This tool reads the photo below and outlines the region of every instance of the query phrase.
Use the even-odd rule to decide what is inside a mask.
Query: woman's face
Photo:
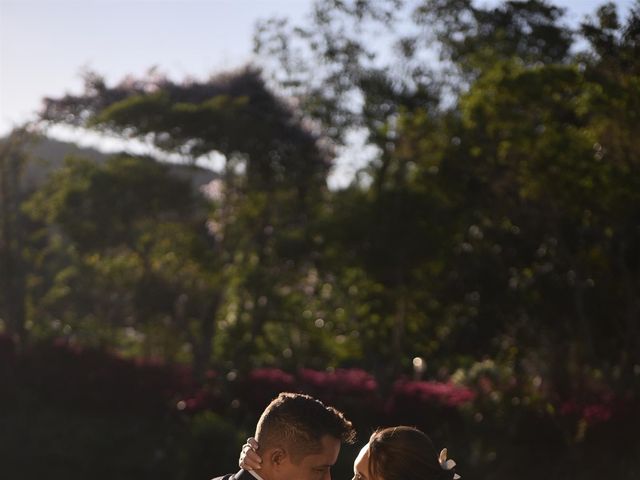
[[[354,475],[353,480],[374,480],[371,478],[369,478],[369,443],[367,443],[360,451],[354,462]]]

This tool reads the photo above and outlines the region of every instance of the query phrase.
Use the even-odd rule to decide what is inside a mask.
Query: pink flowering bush
[[[604,395],[596,395],[585,398],[574,398],[563,401],[560,405],[558,411],[561,417],[574,423],[579,423],[583,422],[588,428],[602,423],[605,423],[617,417],[628,417],[637,406],[631,398],[623,398],[615,396],[612,392]]]
[[[378,384],[374,377],[370,374],[360,369],[338,369],[331,371],[320,371],[308,369],[299,369],[297,376],[298,380],[305,390],[313,390],[329,392],[334,395],[349,395],[361,397],[368,397],[373,394],[377,394]]]
[[[476,396],[475,392],[465,387],[446,382],[424,381],[416,381],[398,380],[394,386],[390,405],[396,407],[404,403],[414,403],[426,405],[431,404],[445,407],[456,408],[468,404],[473,401]]]
[[[475,397],[475,393],[469,389],[452,383],[429,381],[413,381],[405,379],[399,379],[393,386],[390,395],[385,404],[386,424],[405,424],[414,425],[425,430],[438,437],[445,436],[444,431],[452,428],[457,429],[464,420],[460,410],[471,403]]]
[[[162,451],[174,463],[173,448],[202,476],[218,464],[221,456],[213,457],[214,445],[225,445],[225,459],[239,446],[236,429],[252,427],[266,404],[281,391],[308,393],[343,411],[353,421],[363,441],[375,427],[402,424],[414,425],[428,432],[436,444],[449,447],[459,460],[475,458],[474,470],[481,477],[491,476],[496,457],[501,469],[512,474],[519,471],[532,453],[546,458],[572,449],[587,458],[606,448],[624,449],[634,441],[640,419],[640,407],[632,392],[621,396],[605,385],[590,386],[579,393],[570,391],[565,398],[549,394],[549,387],[534,389],[540,381],[513,383],[508,375],[496,376],[487,364],[446,381],[417,381],[402,377],[386,390],[369,372],[354,368],[323,371],[303,368],[291,373],[277,368],[258,368],[246,373],[207,371],[202,381],[196,381],[190,367],[170,365],[155,360],[127,359],[104,351],[78,348],[65,342],[42,343],[18,353],[9,337],[0,336],[0,401],[7,420],[29,418],[31,411],[43,411],[42,427],[30,425],[29,435],[45,438],[50,430],[66,431],[67,425],[98,425],[95,432],[72,432],[90,437],[107,435],[114,446],[123,438],[137,438],[138,433],[127,429],[134,424],[153,433],[144,441],[148,452]],[[8,424],[17,433],[23,428],[20,419]],[[83,441],[66,439],[70,449],[79,448]],[[152,432],[158,418],[165,422]],[[8,436],[4,447],[12,444]]]
[[[83,349],[62,343],[53,343],[49,344],[38,344],[22,355],[16,365],[16,375],[17,387],[34,392],[49,404],[65,408],[94,411],[148,412],[164,410],[172,398],[197,389],[189,368],[175,367],[152,361],[130,360],[99,350]]]
[[[240,378],[236,392],[238,401],[242,400],[253,410],[260,410],[282,391],[295,391],[295,380],[294,376],[279,369],[275,368],[259,368],[251,371],[245,380]]]
[[[314,396],[331,405],[335,406],[344,412],[357,425],[367,425],[371,423],[371,419],[382,417],[383,403],[378,383],[371,374],[361,369],[353,368],[351,369],[337,369],[329,371],[321,371],[309,369],[300,369],[297,373],[297,382],[300,391]]]

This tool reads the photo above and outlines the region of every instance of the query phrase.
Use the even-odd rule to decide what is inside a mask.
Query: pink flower
[[[476,395],[472,390],[451,383],[447,383],[430,381],[398,381],[394,388],[394,395],[396,396],[413,398],[421,402],[433,402],[452,407],[456,407],[472,401]]]
[[[603,404],[591,404],[584,407],[582,411],[582,417],[587,423],[591,425],[608,421],[613,415],[613,412],[610,406]]]

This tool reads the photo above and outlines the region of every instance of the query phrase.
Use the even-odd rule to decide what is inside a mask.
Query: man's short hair
[[[352,443],[355,438],[355,430],[351,422],[345,418],[341,412],[308,395],[292,393],[280,393],[266,408],[259,419],[256,429],[256,437],[262,449],[283,447],[293,458],[296,463],[303,457],[323,450],[321,440],[325,435],[329,435],[346,443]]]

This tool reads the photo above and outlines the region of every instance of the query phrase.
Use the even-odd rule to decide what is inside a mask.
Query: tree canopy
[[[2,151],[2,275],[17,271],[0,301],[5,326],[23,337],[62,336],[73,342],[105,346],[126,353],[192,364],[201,378],[210,367],[235,377],[257,367],[275,367],[291,372],[306,368],[363,367],[378,379],[383,394],[409,376],[459,383],[485,391],[498,425],[522,407],[560,419],[559,406],[569,398],[637,398],[640,355],[640,6],[637,2],[624,19],[613,4],[605,4],[577,28],[569,27],[561,8],[540,0],[508,1],[490,7],[463,0],[316,1],[312,17],[298,26],[281,19],[264,20],[256,28],[255,45],[260,65],[198,81],[173,82],[155,71],[108,86],[98,74],[87,75],[84,93],[45,100],[41,124],[66,124],[141,140],[191,160],[216,153],[225,157],[224,167],[204,190],[197,190],[152,158],[118,154],[102,165],[72,157],[36,191],[18,195],[8,179],[19,177],[21,161],[6,143]],[[347,188],[329,191],[326,179],[351,134],[360,135],[375,154]],[[587,422],[567,427],[569,443],[584,437]]]

